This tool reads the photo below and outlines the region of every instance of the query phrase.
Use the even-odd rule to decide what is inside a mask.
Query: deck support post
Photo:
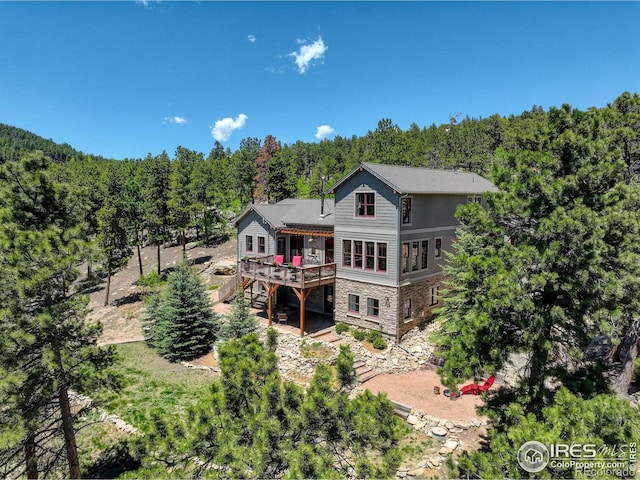
[[[299,317],[300,325],[300,336],[303,337],[304,335],[305,305],[306,299],[309,295],[313,289],[313,287],[306,289],[298,289],[292,286],[292,289],[298,298],[300,302],[300,319]]]
[[[270,326],[272,325],[273,311],[273,294],[275,293],[279,286],[278,284],[270,284],[266,282],[262,282],[263,287],[268,293],[268,325]]]

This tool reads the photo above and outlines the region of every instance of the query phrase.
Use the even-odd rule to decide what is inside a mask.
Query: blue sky
[[[360,136],[376,128],[379,119],[388,118],[405,130],[414,122],[421,127],[448,122],[451,114],[474,117],[517,114],[535,104],[547,108],[567,103],[582,109],[605,106],[624,91],[640,92],[640,3],[632,2],[254,2],[0,2],[0,123],[16,126],[86,152],[113,158],[139,158],[166,150],[172,157],[178,144],[208,154],[216,138],[235,151],[243,138],[273,135],[282,143],[315,142],[323,138]]]

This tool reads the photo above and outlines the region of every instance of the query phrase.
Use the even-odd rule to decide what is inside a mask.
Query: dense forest
[[[141,277],[140,247],[156,246],[158,274],[164,244],[216,243],[230,233],[225,224],[252,202],[276,202],[287,197],[319,197],[324,177],[327,189],[361,161],[473,171],[493,181],[501,191],[489,196],[486,210],[474,204],[458,209],[463,228],[446,270],[451,282],[443,310],[436,315],[442,326],[437,342],[444,362],[440,372],[448,385],[469,377],[480,378],[506,367],[512,354],[526,354],[529,366],[517,386],[489,402],[493,425],[487,446],[450,464],[451,475],[469,478],[523,477],[513,454],[528,439],[592,441],[600,446],[636,442],[640,421],[639,410],[626,400],[637,378],[640,339],[640,94],[623,93],[607,106],[584,111],[564,105],[546,110],[536,106],[518,115],[475,119],[453,116],[448,124],[402,129],[386,118],[364,136],[283,145],[272,136],[244,139],[234,153],[217,142],[207,154],[180,145],[174,153],[158,152],[139,159],[117,160],[88,155],[14,127],[0,124],[0,409],[0,472],[6,477],[54,475],[62,452],[69,470],[60,476],[81,477],[73,420],[81,413],[72,411],[68,392],[95,392],[119,387],[111,368],[118,360],[112,348],[97,347],[101,327],[86,321],[86,282],[105,281],[105,304],[109,303],[110,277],[137,254]],[[327,373],[321,370],[306,394],[271,377],[263,369],[275,361],[253,338],[245,340],[257,357],[251,399],[260,413],[253,416],[249,405],[237,419],[227,410],[221,423],[239,431],[264,420],[262,435],[276,435],[274,415],[290,428],[320,429],[318,418],[292,420],[280,401],[290,401],[311,410],[326,397],[338,403],[324,405],[339,426],[348,421],[336,412],[348,403],[346,393],[332,393]],[[292,434],[287,441],[298,450],[289,458],[254,458],[250,467],[240,461],[252,444],[236,437],[233,448],[207,443],[221,436],[204,425],[214,413],[201,407],[195,441],[201,454],[234,461],[233,471],[209,470],[210,476],[341,476],[332,470],[335,459],[322,453],[306,433]],[[176,435],[167,446],[162,431],[187,427],[156,422],[158,446],[139,443],[139,474],[158,476],[164,472],[150,457],[179,451],[182,473],[191,476],[199,460]],[[215,389],[209,402],[229,410],[225,395],[237,395],[243,381],[229,366],[229,382]],[[399,458],[385,458],[385,467],[371,465],[354,453],[360,463],[359,476],[390,476]],[[380,417],[378,424],[395,443],[399,434],[397,428]],[[560,467],[539,473],[551,477],[572,477],[574,470]],[[352,408],[366,416],[368,400],[357,400]],[[242,357],[239,345],[229,346],[230,358]],[[347,449],[345,438],[336,436],[333,448]],[[385,455],[394,452],[392,445],[375,444]],[[60,438],[58,451],[47,450],[53,438]],[[278,403],[277,414],[268,409],[267,400]],[[362,448],[369,448],[364,433],[358,433]]]

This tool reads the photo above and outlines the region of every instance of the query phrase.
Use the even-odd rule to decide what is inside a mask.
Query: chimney
[[[320,217],[323,218],[325,217],[324,210],[325,190],[325,176],[320,177],[322,181],[321,200],[321,208]]]

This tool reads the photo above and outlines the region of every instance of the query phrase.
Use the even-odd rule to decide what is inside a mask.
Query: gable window
[[[351,240],[343,240],[343,266],[347,267],[351,267],[352,265],[352,245]]]
[[[387,243],[378,243],[377,246],[378,251],[377,266],[378,271],[387,271]]]
[[[412,242],[411,259],[411,270],[413,271],[417,271],[418,269],[419,243],[419,240],[418,242],[417,240]]]
[[[359,304],[359,295],[349,294],[348,299],[348,311],[354,313],[359,313],[360,309]]]
[[[249,235],[246,235],[245,238],[246,251],[249,252],[253,252],[253,236]]]
[[[422,240],[421,243],[421,269],[427,269],[428,267],[428,240]]]
[[[430,289],[429,305],[432,306],[437,305],[439,302],[439,286],[432,286]]]
[[[412,303],[411,298],[409,298],[404,300],[404,309],[403,307],[404,313],[404,319],[410,319],[412,316]]]
[[[354,268],[360,268],[360,270],[363,266],[363,242],[361,241],[354,241]]]
[[[409,271],[409,251],[410,247],[408,242],[403,242],[402,245],[402,273],[405,273]]]
[[[265,238],[264,236],[258,236],[258,253],[265,253],[266,249],[266,245]]]
[[[379,315],[379,300],[374,298],[367,298],[367,316],[372,317],[378,317]]]
[[[375,242],[365,242],[365,268],[369,270],[374,270],[375,266]]]
[[[356,193],[356,217],[374,217],[375,213],[375,193]]]
[[[404,197],[400,200],[402,201],[401,205],[402,215],[402,224],[411,224],[412,220],[411,214],[412,206],[412,197]]]
[[[434,258],[441,258],[442,256],[442,238],[435,238],[435,249]]]

